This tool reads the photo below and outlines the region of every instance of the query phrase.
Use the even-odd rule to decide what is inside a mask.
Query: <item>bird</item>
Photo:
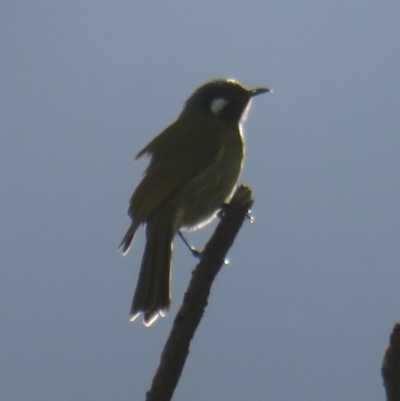
[[[170,288],[173,239],[183,229],[198,229],[209,223],[217,214],[223,204],[229,201],[237,184],[243,165],[245,153],[244,140],[241,128],[241,121],[254,96],[271,91],[268,87],[248,89],[234,79],[215,79],[204,84],[195,90],[185,103],[182,111],[176,120],[137,153],[135,160],[146,155],[150,157],[149,164],[129,201],[128,215],[131,219],[131,224],[119,245],[124,255],[128,254],[136,232],[141,225],[146,227],[146,241],[136,288],[130,310],[130,320],[134,321],[139,315],[143,313],[143,323],[148,327],[160,316],[165,317],[171,302],[171,292]]]

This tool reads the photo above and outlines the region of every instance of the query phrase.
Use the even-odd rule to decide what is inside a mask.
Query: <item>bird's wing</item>
[[[216,120],[203,115],[192,114],[190,117],[181,115],[179,119],[155,138],[144,148],[138,154],[135,158],[139,158],[146,154],[151,156],[150,163],[141,181],[132,196],[130,202],[129,215],[137,221],[143,222],[161,205],[173,194],[215,162],[221,157],[223,150],[223,145],[221,133],[223,126]]]

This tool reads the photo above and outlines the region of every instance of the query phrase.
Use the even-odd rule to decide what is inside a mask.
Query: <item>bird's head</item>
[[[242,116],[252,97],[272,90],[267,87],[263,87],[251,89],[246,88],[236,81],[229,79],[218,79],[209,82],[196,89],[186,102],[182,114],[189,112],[202,112],[221,120],[227,123],[237,125],[240,121]]]

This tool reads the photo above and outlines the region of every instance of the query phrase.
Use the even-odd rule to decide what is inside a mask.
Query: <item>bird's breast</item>
[[[238,136],[234,138],[223,147],[217,160],[185,185],[179,193],[180,200],[177,214],[178,226],[184,226],[192,228],[198,228],[206,224],[213,219],[216,213],[224,202],[229,201],[240,175],[243,163],[244,155],[244,144],[240,132],[238,132]]]

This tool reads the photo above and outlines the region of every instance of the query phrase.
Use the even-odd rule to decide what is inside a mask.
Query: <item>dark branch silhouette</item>
[[[400,401],[400,323],[398,321],[394,327],[392,333],[390,337],[390,342],[384,356],[381,373],[384,381],[384,385],[386,390],[387,401]]]
[[[151,389],[146,394],[146,401],[170,401],[177,385],[187,357],[189,352],[190,343],[199,324],[207,305],[212,283],[224,263],[228,251],[232,244],[252,205],[251,192],[248,187],[241,185],[237,189],[231,201],[224,210],[222,219],[205,248],[200,261],[193,272],[191,281],[184,297],[183,303],[175,319],[168,339],[162,353],[160,363],[153,381]]]

